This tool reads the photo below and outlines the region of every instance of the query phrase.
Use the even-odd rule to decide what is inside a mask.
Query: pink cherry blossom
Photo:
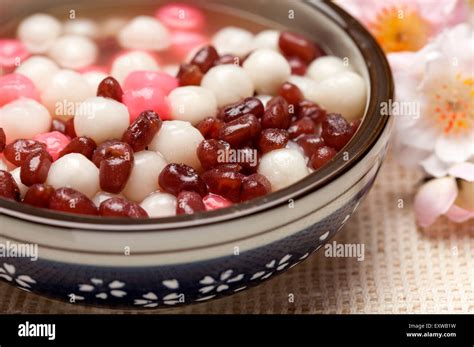
[[[431,179],[420,188],[415,197],[414,204],[414,209],[418,223],[423,227],[427,227],[434,223],[437,218],[444,214],[451,220],[458,223],[461,223],[469,219],[474,218],[474,208],[472,205],[473,198],[471,189],[459,189],[457,179],[464,181],[464,186],[469,185],[474,185],[474,163],[462,163],[454,166],[449,171],[449,175],[444,177]],[[457,204],[464,203],[462,207]]]
[[[468,11],[464,0],[368,0],[338,0],[337,4],[345,9],[365,25],[378,41],[387,53],[406,51],[416,51],[420,49],[430,41],[430,39],[446,28],[467,21]]]

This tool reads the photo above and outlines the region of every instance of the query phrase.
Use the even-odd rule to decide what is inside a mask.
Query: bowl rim
[[[370,82],[370,99],[362,122],[357,132],[346,146],[336,155],[335,159],[316,172],[311,174],[289,186],[265,196],[217,210],[194,214],[160,218],[134,219],[78,215],[37,208],[6,199],[0,199],[0,211],[4,214],[24,221],[57,226],[69,229],[96,230],[104,226],[115,232],[152,231],[158,231],[174,229],[185,229],[227,221],[258,213],[282,205],[314,192],[320,188],[342,176],[359,162],[379,140],[389,123],[389,116],[379,114],[382,103],[392,99],[394,94],[394,84],[390,68],[384,53],[374,38],[357,20],[331,1],[320,1],[302,0],[302,3],[315,10],[320,12],[346,33],[355,44],[364,59]],[[344,152],[349,154],[349,160],[343,160]]]

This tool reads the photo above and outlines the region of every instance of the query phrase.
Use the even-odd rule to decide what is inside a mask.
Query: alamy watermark
[[[235,164],[244,163],[248,163],[252,167],[256,167],[258,163],[258,151],[254,149],[246,149],[234,149],[218,150],[217,153],[218,154],[217,159],[217,163],[227,164],[231,163]]]
[[[329,243],[324,246],[325,252],[325,257],[355,258],[359,261],[364,261],[365,257],[365,244],[344,244],[334,241],[331,243]]]
[[[18,258],[30,258],[31,261],[37,261],[38,257],[38,244],[15,243],[8,241],[4,243],[0,243],[0,258],[11,258],[9,257]]]
[[[420,112],[421,107],[420,102],[416,101],[395,101],[389,98],[388,102],[381,102],[380,107],[381,107],[380,112],[382,116],[401,116],[410,117],[414,119],[418,119],[420,117],[421,111]]]

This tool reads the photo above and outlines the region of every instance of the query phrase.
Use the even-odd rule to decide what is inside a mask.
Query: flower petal
[[[215,280],[210,276],[205,276],[204,278],[200,280],[200,283],[204,285],[215,283]]]
[[[214,285],[210,285],[210,286],[203,287],[199,289],[199,293],[200,292],[203,294],[205,294],[213,290],[215,287]]]
[[[453,176],[454,177],[462,179],[469,182],[473,182],[474,180],[474,163],[466,162],[455,165],[448,170],[449,175]]]
[[[225,271],[220,275],[220,280],[223,281],[227,280],[232,275],[233,271],[233,270],[230,269]]]
[[[143,298],[151,300],[158,300],[158,298],[156,294],[152,292],[150,292],[141,296],[143,297]]]
[[[444,177],[431,180],[423,185],[416,194],[414,201],[414,209],[418,222],[422,227],[426,227],[430,225],[441,215],[447,212],[454,202],[458,192],[455,179],[451,177]]]
[[[127,295],[127,293],[121,290],[111,290],[111,292],[110,292],[112,296],[121,298],[122,297]]]
[[[109,288],[113,289],[117,289],[122,288],[125,286],[125,283],[117,280],[115,280],[109,284]]]
[[[472,218],[474,218],[474,212],[469,211],[461,208],[455,205],[452,205],[450,209],[447,211],[446,216],[452,221],[456,223],[462,223]]]
[[[87,284],[80,284],[79,287],[79,291],[90,292],[94,290],[94,286]]]
[[[474,136],[468,135],[457,138],[450,136],[441,136],[436,140],[435,147],[435,153],[442,161],[459,163],[467,161],[474,153]]]
[[[10,275],[14,275],[15,273],[15,268],[14,266],[7,263],[4,263],[4,267]]]
[[[18,276],[18,279],[23,281],[25,282],[32,283],[36,283],[36,281],[29,276],[27,275],[22,275]]]
[[[162,281],[162,284],[166,287],[170,289],[178,289],[179,287],[179,282],[175,279],[171,279],[173,280],[166,280]]]
[[[425,159],[420,162],[421,165],[428,174],[432,176],[437,178],[446,176],[448,173],[450,166],[450,164],[440,160],[436,155],[432,154],[432,155]]]

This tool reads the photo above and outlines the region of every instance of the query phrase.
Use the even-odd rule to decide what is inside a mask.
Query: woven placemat
[[[373,188],[355,215],[333,240],[339,243],[364,244],[365,256],[363,262],[353,258],[326,258],[323,248],[301,264],[260,286],[214,302],[163,311],[138,311],[158,313],[274,313],[278,314],[291,313],[459,313],[474,312],[474,221],[460,225],[452,223],[443,218],[427,230],[416,228],[412,207],[413,192],[421,177],[400,168],[389,155]],[[0,286],[0,313],[120,313],[137,311],[114,311],[61,303],[19,290],[2,282]],[[403,208],[399,207],[403,200]]]

